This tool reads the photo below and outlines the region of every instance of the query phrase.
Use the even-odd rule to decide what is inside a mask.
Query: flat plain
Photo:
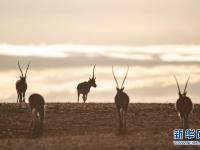
[[[200,149],[200,146],[173,146],[173,130],[181,127],[180,124],[180,120],[175,109],[174,104],[153,104],[133,103],[129,104],[127,119],[127,130],[126,134],[120,134],[117,129],[118,125],[118,119],[115,104],[109,103],[47,103],[45,107],[46,114],[45,115],[45,129],[42,137],[37,139],[31,139],[29,127],[31,119],[31,115],[28,104],[0,103],[0,149],[5,150],[62,150],[83,150],[87,149],[92,150],[133,150],[140,149],[144,150],[183,149]],[[200,128],[200,105],[196,104],[195,103],[193,112],[190,115],[190,128],[195,129]]]

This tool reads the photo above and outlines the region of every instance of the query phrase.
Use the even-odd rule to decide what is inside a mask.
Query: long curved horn
[[[28,65],[26,69],[25,76],[26,76],[28,70],[31,62],[29,61]]]
[[[93,79],[94,77],[94,72],[96,65],[95,63],[93,70]]]
[[[119,87],[116,77],[115,77],[113,65],[112,66],[112,70],[113,76],[117,85],[117,88],[119,88]]]
[[[129,69],[129,66],[128,66],[126,74],[121,86],[121,88],[122,88],[127,77]]]
[[[186,83],[184,90],[184,94],[186,91],[187,87],[190,77],[191,76],[189,76]]]
[[[179,92],[180,93],[181,93],[179,84],[175,75],[173,75],[176,81]]]
[[[18,62],[18,66],[20,70],[22,76],[23,78],[23,73],[21,68],[20,65],[19,60]]]

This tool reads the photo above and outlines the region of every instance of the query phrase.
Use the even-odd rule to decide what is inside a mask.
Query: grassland
[[[117,117],[115,105],[108,103],[90,103],[86,104],[64,103],[49,103],[46,105],[45,128],[43,137],[37,139],[33,139],[30,137],[29,128],[31,116],[29,111],[28,104],[19,105],[17,104],[6,104],[0,103],[0,150],[52,150],[56,149],[61,150],[74,149],[82,150],[86,149],[93,150],[99,149],[100,150],[134,150],[138,149],[149,150],[177,149],[200,149],[200,146],[187,147],[177,146],[173,146],[173,129],[180,128],[180,121],[178,117],[173,104],[130,104],[128,109],[127,124],[127,135],[119,135],[117,128],[118,119]],[[195,129],[200,128],[200,105],[195,105],[194,110],[190,116],[190,127]]]

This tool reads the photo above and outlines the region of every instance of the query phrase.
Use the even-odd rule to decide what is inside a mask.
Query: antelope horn
[[[20,70],[22,76],[23,78],[23,73],[19,63],[19,60],[18,62],[18,66]]]
[[[175,75],[173,75],[176,81],[177,87],[178,87],[179,93],[181,93],[179,84]]]
[[[112,66],[112,70],[113,76],[117,85],[117,88],[119,88],[119,87],[116,77],[115,77],[113,65]]]
[[[127,77],[129,69],[129,66],[128,66],[126,74],[121,86],[121,88],[122,88]]]
[[[184,93],[186,93],[187,86],[190,78],[190,76],[189,76],[186,83],[184,90]]]
[[[31,62],[29,61],[28,65],[26,69],[25,76],[26,76],[28,70]]]
[[[95,63],[93,70],[93,79],[94,77],[94,72],[96,65]]]

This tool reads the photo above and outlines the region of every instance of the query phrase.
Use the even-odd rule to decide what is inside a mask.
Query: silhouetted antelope
[[[116,86],[117,93],[115,97],[115,103],[117,108],[119,119],[119,127],[120,131],[122,129],[126,129],[126,117],[129,101],[129,96],[124,92],[124,88],[123,86],[128,74],[129,68],[129,66],[126,73],[126,74],[122,83],[121,87],[119,87],[117,80],[115,76],[113,67],[112,65],[112,70],[113,76],[115,80],[117,87]]]
[[[84,95],[82,97],[82,98],[85,104],[86,99],[87,101],[87,96],[90,91],[91,86],[92,87],[96,87],[95,88],[97,87],[96,82],[96,77],[94,76],[94,72],[96,64],[95,63],[93,70],[93,77],[88,79],[90,80],[88,81],[86,81],[78,84],[77,89],[78,99],[78,103],[79,101],[80,94]]]
[[[31,125],[32,130],[33,128],[32,132],[32,136],[34,137],[37,137],[41,135],[42,135],[43,131],[44,119],[44,108],[45,102],[43,97],[39,94],[32,94],[29,98],[29,104],[31,111],[32,116]]]
[[[175,75],[174,76],[174,77],[176,81],[179,93],[179,97],[176,103],[176,109],[179,114],[181,118],[181,121],[183,129],[187,129],[189,128],[189,124],[188,119],[189,115],[193,108],[193,106],[192,102],[190,98],[186,96],[187,94],[186,90],[187,88],[188,82],[190,78],[189,76],[188,79],[185,85],[185,87],[183,93],[181,93],[180,87]]]
[[[18,66],[20,70],[21,73],[20,80],[19,79],[16,83],[17,97],[17,103],[19,102],[21,103],[22,101],[25,102],[25,94],[27,89],[27,85],[26,78],[27,72],[29,68],[30,62],[29,62],[27,67],[26,70],[25,75],[23,75],[23,73],[19,63],[19,60],[18,62]]]

